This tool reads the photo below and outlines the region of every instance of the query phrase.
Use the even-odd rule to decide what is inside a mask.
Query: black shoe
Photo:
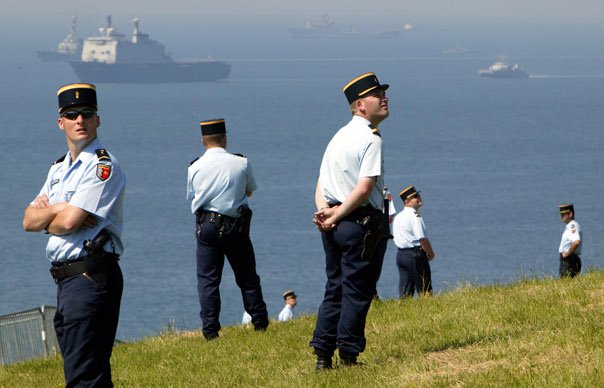
[[[219,336],[218,332],[212,332],[208,333],[203,333],[204,338],[208,341],[210,341],[219,338]]]
[[[315,365],[315,370],[325,370],[332,369],[333,366],[331,357],[327,357],[317,356],[317,361]]]
[[[340,365],[343,366],[354,366],[358,365],[357,358],[357,356],[352,354],[348,354],[340,352]]]
[[[267,324],[255,325],[254,328],[255,331],[266,331],[268,326],[268,322]]]

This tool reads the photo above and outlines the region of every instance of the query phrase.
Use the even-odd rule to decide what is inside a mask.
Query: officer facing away
[[[121,240],[122,226],[122,208],[125,190],[125,177],[116,158],[103,147],[97,138],[97,130],[100,124],[97,108],[96,87],[91,84],[77,83],[64,86],[58,90],[59,114],[58,125],[66,137],[68,152],[52,165],[41,191],[25,210],[23,222],[24,229],[29,232],[45,231],[50,235],[45,252],[52,265],[50,272],[57,285],[57,310],[54,320],[55,330],[63,359],[66,386],[112,386],[110,359],[117,329],[123,285],[122,273],[117,262],[124,249]]]
[[[366,73],[349,82],[343,89],[353,115],[352,120],[335,134],[324,153],[315,194],[316,211],[313,221],[320,230],[324,249],[327,280],[323,302],[319,308],[314,334],[310,343],[317,357],[316,369],[328,369],[332,367],[332,359],[335,349],[339,350],[341,365],[357,365],[357,357],[365,348],[366,342],[364,332],[367,314],[372,300],[376,294],[376,285],[382,266],[387,240],[390,235],[388,216],[384,214],[384,179],[382,141],[377,125],[389,116],[388,101],[385,92],[389,85],[380,84],[374,73]]]
[[[202,142],[206,150],[204,154],[189,165],[187,184],[187,199],[192,199],[191,210],[196,215],[197,265],[198,294],[201,307],[202,333],[207,340],[217,339],[220,328],[219,317],[221,306],[219,287],[221,281],[225,254],[233,270],[236,282],[241,291],[245,310],[250,314],[255,330],[265,330],[269,324],[266,305],[264,301],[259,278],[256,272],[256,264],[254,251],[249,235],[251,212],[248,206],[248,198],[257,187],[250,163],[243,155],[231,154],[226,151],[227,141],[225,119],[201,121]]]

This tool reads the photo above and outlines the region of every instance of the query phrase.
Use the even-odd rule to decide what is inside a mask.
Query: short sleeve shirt
[[[48,196],[50,205],[62,202],[66,202],[95,216],[99,222],[94,228],[86,229],[79,229],[70,234],[59,236],[51,235],[46,248],[46,254],[51,262],[62,262],[76,259],[83,256],[87,253],[83,248],[84,241],[92,239],[103,229],[107,229],[113,237],[105,246],[105,250],[121,255],[124,249],[121,239],[123,224],[122,214],[126,180],[118,161],[113,155],[107,152],[108,157],[99,158],[96,151],[104,148],[96,138],[80,153],[77,159],[72,161],[69,151],[63,159],[56,162],[50,169],[45,183],[40,192]]]
[[[393,223],[393,233],[395,245],[399,248],[403,249],[406,248],[411,248],[420,246],[419,240],[423,238],[427,238],[426,228],[422,218],[414,208],[410,207],[404,207],[403,211],[395,216]]]
[[[322,160],[319,181],[324,199],[330,204],[343,203],[356,186],[360,178],[367,177],[377,177],[376,184],[368,200],[364,205],[368,204],[379,210],[383,210],[383,194],[384,180],[382,138],[372,132],[369,121],[355,114],[350,122],[336,133],[328,145]]]
[[[229,153],[222,147],[214,147],[206,150],[203,156],[192,163],[188,168],[187,187],[187,199],[192,200],[191,209],[193,214],[199,209],[220,213],[232,217],[239,217],[239,207],[247,204],[247,192],[254,192],[257,187],[250,163],[247,158]]]
[[[566,224],[564,231],[562,235],[560,244],[559,249],[559,254],[569,249],[573,242],[582,240],[582,231],[580,226],[578,222],[573,220]],[[580,244],[574,252],[578,255],[581,255],[581,250],[582,244]]]

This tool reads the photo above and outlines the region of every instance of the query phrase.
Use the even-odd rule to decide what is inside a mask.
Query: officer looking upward
[[[376,283],[381,271],[389,231],[388,218],[383,212],[384,205],[383,190],[383,160],[382,139],[376,126],[389,116],[388,101],[385,92],[389,85],[380,83],[374,73],[366,73],[349,82],[343,89],[353,116],[351,121],[337,132],[328,144],[322,160],[315,196],[317,211],[314,215],[313,221],[320,230],[324,249],[327,280],[323,302],[319,308],[314,334],[310,344],[317,356],[316,369],[328,369],[332,367],[332,358],[336,347],[339,351],[341,365],[357,365],[357,355],[364,350],[366,343],[364,331],[368,310],[376,292]]]
[[[124,249],[121,241],[122,225],[122,208],[125,190],[125,177],[116,158],[103,147],[97,138],[97,131],[101,121],[97,113],[97,99],[95,85],[78,83],[64,86],[58,90],[59,114],[58,125],[66,137],[68,152],[52,165],[41,191],[25,210],[23,222],[24,229],[29,232],[45,231],[50,235],[45,253],[51,262],[51,274],[57,285],[57,310],[54,320],[55,329],[64,364],[66,386],[112,386],[110,359],[117,329],[123,285],[122,273],[117,262]]]
[[[254,251],[249,235],[251,212],[248,206],[248,198],[257,187],[250,163],[243,155],[231,154],[226,151],[227,141],[225,119],[201,121],[202,142],[206,150],[204,154],[189,165],[187,184],[187,199],[192,199],[191,210],[196,215],[197,263],[197,286],[201,308],[202,332],[207,341],[217,338],[220,328],[219,317],[221,306],[219,288],[226,256],[233,270],[236,282],[241,291],[245,310],[250,314],[255,330],[265,330],[268,325],[268,315],[261,288],[260,279],[256,272],[256,264]]]

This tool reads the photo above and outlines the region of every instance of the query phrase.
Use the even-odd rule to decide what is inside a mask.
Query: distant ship
[[[231,65],[223,61],[209,59],[185,62],[174,61],[166,52],[163,44],[149,38],[149,34],[140,33],[138,19],[133,19],[134,31],[130,40],[113,29],[109,15],[106,27],[99,28],[101,36],[88,38],[84,41],[80,61],[69,61],[71,66],[81,81],[97,83],[107,82],[122,83],[144,83],[213,81],[225,78],[230,74]]]
[[[81,55],[82,39],[78,39],[76,36],[76,17],[73,15],[71,23],[70,33],[63,41],[59,43],[57,49],[53,50],[37,51],[37,54],[40,60],[44,62],[65,62],[71,60],[78,60]]]
[[[501,59],[493,64],[487,69],[483,69],[479,70],[479,74],[481,77],[500,78],[527,78],[530,76],[528,72],[522,68],[517,64],[510,65],[501,58]]]
[[[307,22],[305,28],[290,28],[288,31],[291,37],[303,39],[314,39],[319,38],[336,39],[359,38],[382,39],[387,39],[398,38],[402,32],[398,30],[381,31],[369,33],[362,33],[353,29],[340,27],[335,24],[329,15],[325,14]],[[409,28],[406,24],[405,26],[406,31],[414,27]]]

